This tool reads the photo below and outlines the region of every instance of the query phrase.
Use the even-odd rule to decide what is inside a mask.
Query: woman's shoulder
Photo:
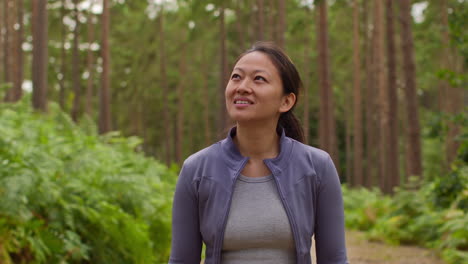
[[[188,157],[185,160],[183,166],[186,167],[191,167],[196,166],[207,161],[213,162],[215,158],[220,157],[221,151],[220,145],[220,141],[217,142],[196,152],[192,154]]]
[[[323,150],[303,143],[293,139],[292,140],[294,143],[294,151],[296,154],[301,156],[305,156],[314,161],[321,162],[327,162],[330,156],[329,153]]]

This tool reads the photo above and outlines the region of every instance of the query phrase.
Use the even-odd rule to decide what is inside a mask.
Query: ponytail
[[[302,143],[304,143],[304,134],[303,129],[298,119],[296,118],[291,109],[290,111],[281,114],[278,123],[277,130],[284,129],[286,136],[294,139]],[[280,132],[282,131],[277,131]]]

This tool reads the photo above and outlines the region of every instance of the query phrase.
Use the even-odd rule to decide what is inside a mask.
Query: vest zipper
[[[224,237],[225,230],[227,222],[227,217],[231,206],[233,194],[233,189],[234,191],[235,184],[241,172],[248,160],[249,159],[245,159],[241,164],[241,165],[234,178],[232,185],[230,196],[228,203],[228,205],[224,213],[222,223],[222,227],[220,235],[216,244],[215,244],[217,248],[215,248],[216,259],[215,264],[217,263],[221,263],[221,256],[222,244]]]
[[[292,231],[295,243],[296,249],[296,257],[298,261],[300,259],[299,244],[299,238],[298,234],[295,220],[292,216],[292,211],[291,213],[290,208],[286,202],[286,199],[278,182],[278,180],[271,169],[270,170],[272,171],[273,177],[275,181],[278,192],[280,194],[282,203],[284,207],[288,217],[290,221]]]

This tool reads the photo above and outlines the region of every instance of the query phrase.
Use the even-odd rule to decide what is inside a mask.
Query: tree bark
[[[412,19],[410,11],[411,7],[411,0],[401,0],[396,2],[398,2],[400,6],[400,17],[401,29],[403,64],[406,101],[408,121],[407,128],[407,136],[409,140],[407,144],[407,162],[410,176],[422,176],[421,146],[419,116],[417,92],[415,74],[414,48],[412,30]]]
[[[160,62],[160,69],[161,83],[163,98],[163,111],[165,144],[165,161],[167,166],[169,166],[171,162],[171,145],[170,140],[171,136],[171,125],[169,115],[169,101],[167,82],[166,66],[165,47],[164,24],[164,8],[162,4],[158,17],[159,33],[159,40]]]
[[[110,75],[111,71],[109,42],[110,22],[110,11],[109,0],[103,0],[102,27],[102,45],[101,49],[102,55],[102,65],[103,69],[101,79],[102,80],[101,87],[100,96],[99,119],[99,132],[102,134],[109,132],[111,129],[110,102]]]
[[[386,39],[387,47],[388,91],[388,124],[389,128],[388,133],[388,151],[387,151],[389,186],[389,191],[392,192],[394,187],[399,186],[400,182],[398,148],[399,144],[398,137],[399,133],[398,120],[398,108],[397,87],[396,64],[395,36],[394,29],[394,19],[393,0],[386,0]]]
[[[184,40],[182,45],[180,54],[181,56],[179,68],[181,79],[179,81],[177,88],[177,96],[178,100],[177,109],[177,119],[176,142],[176,160],[179,165],[182,165],[183,159],[184,133],[185,118],[184,114],[185,110],[184,89],[185,89],[186,81],[185,77],[187,73],[186,52],[186,40]]]
[[[443,55],[442,64],[443,68],[457,73],[457,58],[453,56],[453,52],[450,47],[449,27],[448,18],[448,4],[447,0],[441,0],[442,31]],[[463,111],[463,90],[457,87],[452,87],[447,80],[443,80],[440,86],[442,93],[439,98],[444,101],[442,111],[452,116],[462,111]],[[446,168],[449,168],[451,163],[456,159],[458,149],[460,145],[460,141],[456,141],[456,137],[460,134],[461,126],[450,120],[448,122],[448,129],[445,141],[445,150]]]
[[[12,60],[10,58],[10,66],[12,70],[11,74],[11,78],[13,85],[12,90],[10,88],[8,97],[9,101],[15,102],[19,100],[22,96],[23,69],[23,52],[22,47],[24,30],[23,19],[23,0],[19,0],[13,1],[10,0],[10,15],[11,23],[10,23],[13,40],[11,48]],[[17,30],[13,25],[18,24]]]
[[[79,117],[81,105],[81,89],[80,78],[81,80],[80,71],[80,65],[78,45],[79,45],[79,38],[80,22],[78,18],[79,14],[78,5],[79,0],[73,0],[74,8],[73,13],[74,15],[75,27],[73,31],[73,35],[72,58],[72,78],[74,98],[73,102],[71,115],[73,120],[77,123]]]
[[[241,7],[242,1],[237,1],[236,6],[235,4],[236,23],[236,29],[238,36],[239,45],[238,52],[240,53],[244,51],[245,47],[245,36],[247,32],[242,24],[243,17],[243,13]]]
[[[32,2],[32,17],[31,21],[33,34],[33,47],[32,70],[32,79],[33,85],[32,104],[36,110],[47,111],[47,80],[48,58],[48,50],[47,46],[48,40],[48,31],[47,6],[47,0],[37,0]]]
[[[303,122],[304,138],[305,144],[309,144],[309,136],[310,130],[309,132],[310,121],[309,123],[310,115],[309,113],[310,109],[309,99],[310,81],[310,74],[309,76],[310,68],[310,34],[307,25],[304,36],[304,88],[303,103],[304,101],[303,108]],[[305,11],[307,15],[306,17],[310,17],[311,13],[309,8],[305,6]]]
[[[226,129],[227,122],[228,123],[226,110],[225,103],[224,91],[226,86],[228,70],[227,60],[226,39],[225,16],[225,12],[224,1],[220,8],[220,18],[219,22],[220,38],[220,63],[221,65],[219,81],[219,91],[218,95],[219,105],[218,128],[220,134]]]
[[[359,8],[359,0],[354,0],[353,15],[353,61],[354,69],[353,73],[354,77],[353,84],[353,124],[353,172],[352,183],[358,186],[362,186],[364,182],[363,179],[363,168],[362,164],[363,152],[363,134],[362,127],[363,123],[362,114],[362,106],[361,83],[361,74],[360,51],[360,34],[359,27],[360,23]]]
[[[6,82],[5,79],[4,73],[6,69],[5,64],[5,56],[6,56],[4,48],[4,40],[5,36],[3,32],[4,32],[5,25],[4,20],[4,4],[0,3],[0,23],[1,21],[0,28],[0,72],[2,76],[0,76],[1,79],[2,77],[2,82]]]
[[[364,186],[369,187],[375,186],[376,178],[376,171],[375,164],[378,164],[376,157],[376,151],[378,128],[376,124],[376,107],[375,102],[376,94],[375,90],[374,55],[372,51],[374,44],[374,26],[372,20],[372,3],[368,1],[364,1],[364,13],[366,24],[366,38],[364,50],[368,51],[366,54],[365,64],[366,72],[366,92],[365,101],[366,137],[366,149],[365,158],[366,162],[365,173]]]
[[[376,85],[378,90],[379,112],[379,149],[378,153],[379,159],[379,179],[380,187],[385,193],[389,193],[388,174],[387,152],[388,138],[388,94],[386,82],[386,77],[384,45],[384,24],[383,1],[376,1],[374,5],[374,22],[375,28],[374,32],[375,44],[374,50],[375,54],[374,59],[374,67],[376,71],[376,78],[377,76]]]
[[[12,85],[13,80],[12,75],[14,71],[12,63],[13,59],[14,53],[11,52],[13,44],[13,25],[12,17],[11,6],[13,2],[9,0],[4,0],[3,5],[4,12],[3,21],[5,31],[4,36],[4,78],[6,83],[11,83]],[[12,96],[11,89],[7,89],[5,96],[5,101],[12,101]]]
[[[267,8],[268,6],[267,13],[267,23],[265,26],[266,31],[270,34],[266,35],[266,40],[273,41],[277,40],[276,39],[276,34],[275,19],[277,15],[277,10],[275,3],[276,2],[272,0],[268,0],[270,1],[267,1]]]
[[[278,46],[284,49],[285,47],[285,43],[286,23],[286,1],[284,0],[278,0],[278,14],[277,33],[277,42]]]
[[[264,1],[262,0],[257,0],[257,14],[258,12],[257,19],[258,17],[257,26],[258,24],[257,33],[258,31],[257,37],[258,35],[257,40],[263,40],[265,39],[264,14]]]
[[[203,93],[202,100],[203,109],[204,131],[204,135],[205,147],[209,145],[212,137],[211,134],[211,130],[209,114],[210,110],[209,104],[203,103],[210,100],[208,81],[209,75],[208,71],[203,71],[202,76],[202,95]],[[207,60],[208,56],[206,56],[206,51],[207,50],[202,47],[202,51],[199,53],[202,54],[202,65],[209,65],[208,61]]]
[[[87,24],[87,29],[88,33],[87,38],[88,45],[87,58],[87,66],[88,76],[86,92],[86,104],[85,111],[88,116],[92,118],[93,110],[93,94],[94,72],[94,59],[93,52],[91,49],[91,45],[95,38],[94,35],[94,27],[92,21],[94,19],[94,15],[92,13],[92,9],[94,5],[94,0],[91,0],[90,6],[88,11]]]
[[[62,110],[65,110],[65,87],[66,65],[66,52],[65,48],[66,36],[66,25],[62,23],[61,26],[61,56],[60,54],[61,60],[60,71],[61,73],[59,81],[59,104]],[[61,20],[62,22],[65,16],[65,0],[61,0]]]
[[[326,1],[322,1],[316,2],[318,13],[318,28],[317,32],[318,46],[318,60],[320,92],[319,127],[319,146],[330,154],[336,166],[338,167],[339,163],[337,152],[336,129],[333,109],[334,111],[333,93],[330,81],[329,63],[328,44],[327,12],[327,6]]]

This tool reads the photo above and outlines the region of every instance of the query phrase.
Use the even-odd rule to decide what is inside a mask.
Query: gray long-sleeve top
[[[317,259],[318,264],[347,264],[344,234],[344,217],[342,195],[338,176],[330,156],[324,151],[305,145],[286,136],[283,131],[280,140],[280,153],[276,158],[263,160],[271,171],[291,226],[296,250],[296,260],[298,264],[311,264],[311,237],[315,235]],[[184,163],[177,183],[173,205],[172,234],[172,245],[169,263],[200,264],[202,243],[206,243],[206,264],[221,264],[221,250],[234,187],[237,179],[248,160],[239,153],[233,141],[236,131],[233,127],[227,138],[190,156]]]

